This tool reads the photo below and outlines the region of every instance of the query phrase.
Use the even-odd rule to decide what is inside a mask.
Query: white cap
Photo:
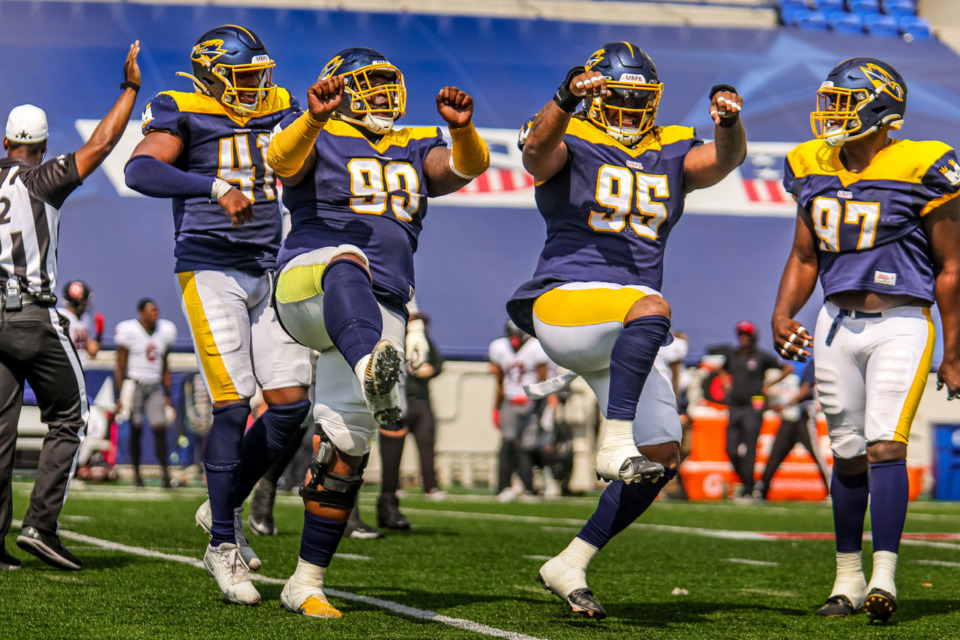
[[[21,144],[40,143],[48,138],[48,130],[46,114],[43,110],[33,105],[26,104],[18,106],[11,110],[7,121],[5,135],[10,142]]]

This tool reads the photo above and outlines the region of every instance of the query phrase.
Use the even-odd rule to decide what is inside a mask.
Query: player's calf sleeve
[[[660,479],[653,483],[635,483],[629,484],[619,481],[611,482],[601,496],[597,508],[583,527],[577,537],[599,550],[611,539],[637,519],[653,502],[662,489],[678,472],[674,469],[666,469]]]
[[[450,128],[451,146],[450,168],[459,177],[470,180],[479,176],[490,166],[490,155],[486,143],[479,135],[471,121],[466,126],[458,128]]]
[[[351,367],[355,368],[360,359],[370,354],[381,337],[383,328],[381,311],[374,295],[369,275],[362,265],[349,260],[338,260],[325,269],[321,283],[324,295],[323,306],[324,325],[332,341]]]
[[[607,418],[632,421],[636,418],[636,409],[642,389],[653,366],[656,356],[670,329],[670,319],[659,315],[651,315],[638,318],[626,323],[614,344],[611,357]]]
[[[898,552],[900,541],[904,526],[909,497],[908,477],[905,460],[894,461],[871,464],[870,503],[871,522],[874,554],[878,551]]]
[[[239,471],[234,502],[235,507],[241,506],[258,481],[271,466],[286,450],[288,443],[299,429],[311,406],[309,399],[293,403],[271,405],[254,423],[245,433],[242,444],[242,463]]]
[[[328,567],[346,528],[346,522],[339,522],[313,514],[308,511],[304,511],[304,520],[299,557],[312,564],[322,567]]]
[[[841,553],[855,553],[862,551],[862,542],[864,522],[870,491],[869,481],[867,472],[854,475],[844,475],[835,471],[832,477],[830,490],[833,510],[836,540],[836,552]]]
[[[208,436],[204,453],[204,463],[212,514],[211,545],[216,546],[225,542],[235,542],[234,527],[234,497],[241,458],[242,440],[250,409],[248,404],[244,402],[213,409],[213,422]]]
[[[379,441],[381,456],[382,474],[381,493],[387,494],[392,493],[396,493],[399,487],[399,478],[400,464],[405,441],[404,437],[394,437],[381,434]]]

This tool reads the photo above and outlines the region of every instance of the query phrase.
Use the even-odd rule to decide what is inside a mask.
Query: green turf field
[[[757,532],[823,533],[832,531],[831,509],[825,504],[758,504],[660,502],[598,555],[588,573],[589,584],[609,615],[601,622],[576,617],[533,580],[541,563],[566,545],[592,511],[596,496],[530,504],[499,504],[484,495],[455,495],[440,503],[408,495],[401,504],[414,529],[382,540],[343,540],[325,582],[330,601],[344,613],[341,620],[313,620],[284,611],[278,601],[282,585],[296,564],[302,510],[297,497],[281,493],[276,513],[280,536],[250,539],[264,562],[257,584],[264,601],[256,608],[224,604],[214,582],[199,565],[206,539],[192,517],[203,496],[201,489],[162,490],[92,485],[71,492],[61,520],[65,544],[86,563],[81,572],[60,572],[15,547],[16,525],[7,538],[7,549],[24,561],[21,571],[0,572],[0,639],[44,640],[57,638],[324,639],[447,639],[495,637],[516,639],[859,638],[960,639],[960,540],[929,538],[904,541],[898,572],[900,609],[889,626],[868,626],[864,614],[834,621],[812,615],[828,594],[833,578],[833,541],[812,536],[775,538]],[[906,531],[913,533],[952,533],[960,531],[960,504],[923,502],[912,504]],[[22,517],[31,484],[19,481],[15,487],[15,517]],[[363,517],[373,523],[374,487],[362,493]],[[676,588],[686,589],[689,595],[672,595]]]

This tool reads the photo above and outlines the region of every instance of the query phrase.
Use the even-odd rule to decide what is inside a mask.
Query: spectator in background
[[[427,336],[428,351],[425,362],[415,368],[408,358],[407,367],[406,393],[407,407],[404,421],[408,431],[415,439],[419,453],[424,494],[429,498],[442,499],[446,494],[437,487],[434,452],[436,436],[435,429],[435,420],[430,397],[429,381],[438,376],[442,370],[443,360],[435,345]],[[418,313],[417,317],[422,320],[426,331],[429,327],[429,319],[426,314]]]
[[[726,448],[728,456],[741,483],[736,495],[745,498],[751,497],[754,487],[754,469],[756,454],[756,446],[762,425],[768,387],[765,383],[765,374],[768,369],[780,369],[780,376],[772,380],[770,384],[775,384],[791,373],[794,368],[789,364],[781,363],[775,355],[757,348],[757,332],[752,322],[742,321],[736,325],[738,346],[718,346],[709,348],[708,353],[725,356],[723,369],[729,376],[729,384],[725,397],[729,413]]]
[[[512,320],[508,320],[505,327],[505,336],[496,339],[489,346],[490,371],[496,378],[496,389],[493,413],[493,421],[496,428],[500,429],[502,439],[499,457],[498,500],[505,503],[517,498],[511,486],[513,471],[517,471],[523,484],[526,498],[536,497],[533,481],[533,457],[538,445],[540,428],[540,417],[545,407],[544,400],[532,401],[525,392],[523,386],[547,379],[550,361],[537,339],[533,338],[518,328]],[[555,405],[557,399],[553,397],[547,400]]]
[[[815,387],[814,367],[812,359],[804,369],[799,379],[794,375],[787,376],[780,384],[771,397],[772,408],[779,413],[781,420],[763,476],[753,489],[753,498],[766,501],[774,474],[796,444],[802,444],[814,459],[826,488],[829,492],[826,463],[817,442]]]
[[[136,486],[143,487],[143,481],[140,470],[141,451],[140,442],[144,415],[153,431],[155,453],[161,465],[163,486],[170,487],[166,433],[171,422],[170,387],[170,375],[167,358],[170,347],[177,337],[177,329],[171,321],[159,319],[159,311],[155,302],[147,297],[137,303],[138,318],[124,321],[117,325],[115,339],[117,347],[114,380],[116,389],[122,389],[124,380],[129,378],[134,388],[130,397],[121,391],[116,410],[118,414],[122,411],[125,396],[129,398],[130,433],[129,450]]]
[[[685,361],[689,352],[689,341],[687,336],[684,332],[677,330],[671,330],[673,341],[660,349],[660,353],[669,367],[672,386],[677,400],[677,404],[682,430],[682,439],[680,445],[680,463],[689,455],[692,444],[692,422],[688,414],[688,398],[687,391],[691,381],[691,376],[686,366]],[[676,499],[685,499],[686,497],[678,470],[678,475],[665,486],[663,492],[665,496]]]
[[[91,335],[89,323],[89,317],[84,317],[88,308],[92,293],[88,285],[79,279],[66,283],[62,291],[65,306],[57,309],[59,313],[69,321],[68,332],[71,340],[76,348],[81,365],[85,369],[88,357],[95,358],[100,349],[104,327],[104,316],[99,312],[93,314],[93,334]]]

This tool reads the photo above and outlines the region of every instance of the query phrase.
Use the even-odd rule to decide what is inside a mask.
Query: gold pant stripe
[[[237,390],[221,357],[204,311],[202,301],[197,286],[194,272],[185,272],[177,274],[196,349],[209,389],[212,400],[218,402],[238,400],[242,399]]]
[[[910,430],[914,419],[931,369],[936,333],[930,309],[925,307],[923,311],[927,324],[927,338],[925,347],[912,383],[899,418],[893,440],[908,444]]]
[[[544,323],[555,326],[577,326],[615,322],[623,322],[631,307],[639,300],[647,296],[645,292],[632,288],[610,289],[599,288],[595,289],[565,289],[557,288],[540,295],[534,303],[534,314]]]
[[[321,281],[327,264],[311,264],[292,267],[282,272],[278,278],[276,292],[276,299],[278,303],[292,303],[308,299],[322,293]]]

